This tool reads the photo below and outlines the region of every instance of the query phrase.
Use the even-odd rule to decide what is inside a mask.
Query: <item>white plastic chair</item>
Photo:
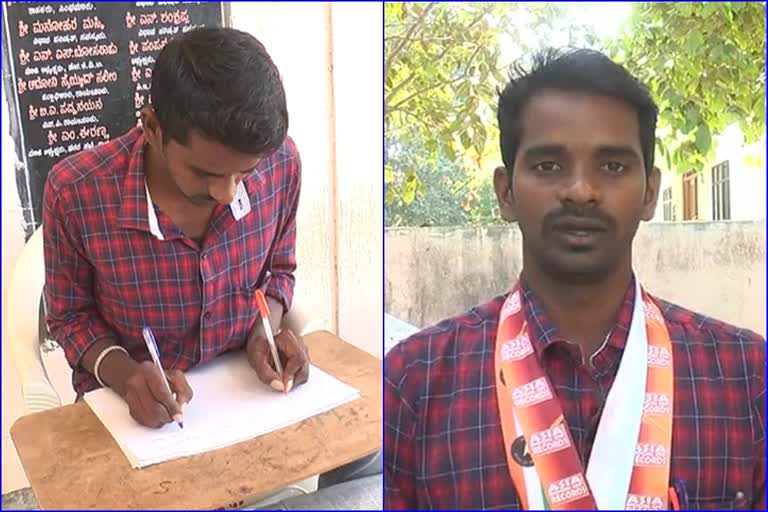
[[[15,265],[8,292],[7,311],[8,334],[14,361],[18,374],[27,414],[62,406],[62,399],[52,385],[44,364],[41,351],[46,330],[41,320],[41,302],[45,280],[45,269],[42,227],[39,227],[28,240],[21,252]],[[317,491],[318,476],[314,476],[283,489],[277,493],[247,506],[265,507],[290,497]],[[298,334],[305,334],[310,318],[304,309],[295,301],[284,320],[285,326]]]
[[[28,414],[61,406],[61,398],[52,385],[44,365],[41,352],[41,302],[45,279],[42,228],[38,228],[27,242],[17,260],[10,283],[7,299],[7,309],[8,335],[26,409]]]

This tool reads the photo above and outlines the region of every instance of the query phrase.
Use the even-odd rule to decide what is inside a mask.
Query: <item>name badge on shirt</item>
[[[235,199],[230,204],[230,209],[235,220],[238,221],[251,211],[251,206],[249,198],[243,182],[240,182],[237,187]]]

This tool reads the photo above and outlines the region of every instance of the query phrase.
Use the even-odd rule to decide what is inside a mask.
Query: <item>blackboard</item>
[[[149,101],[152,65],[165,43],[176,34],[202,26],[222,26],[224,22],[223,2],[3,2],[3,76],[10,108],[11,128],[21,166],[15,172],[25,217],[27,237],[40,225],[42,194],[48,172],[59,160],[75,152],[92,147],[124,133],[137,124],[139,109]]]

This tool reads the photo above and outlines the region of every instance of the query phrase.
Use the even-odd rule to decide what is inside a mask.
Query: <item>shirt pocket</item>
[[[232,292],[231,300],[232,310],[232,316],[230,324],[229,339],[226,349],[230,350],[244,347],[247,342],[251,332],[255,325],[260,321],[257,306],[255,300],[255,292],[257,288],[257,284],[246,284],[235,288]]]
[[[745,489],[741,495],[734,495],[732,499],[724,501],[720,500],[703,500],[696,503],[692,503],[694,509],[701,510],[751,510],[753,506],[753,496],[751,490]]]
[[[246,293],[250,293],[252,297],[256,289],[260,286],[269,267],[269,247],[260,245],[260,237],[253,236],[242,236],[238,238],[233,237],[227,241],[228,245],[225,266],[228,276],[228,285],[235,291]]]
[[[216,286],[216,292],[220,300],[226,301],[225,311],[227,326],[221,334],[226,336],[225,345],[225,351],[244,347],[256,319],[258,318],[254,295],[264,279],[266,258],[267,252],[259,247],[257,237],[229,237],[225,242],[227,250],[217,258],[217,271],[223,276]]]

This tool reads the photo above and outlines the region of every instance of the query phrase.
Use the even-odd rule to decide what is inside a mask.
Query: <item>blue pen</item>
[[[169,394],[173,397],[173,394],[168,381],[165,372],[162,367],[159,356],[159,350],[155,338],[151,329],[149,326],[145,326],[142,330],[142,334],[153,361],[155,365],[161,373],[163,382]],[[173,416],[173,418],[179,426],[179,427],[183,429],[183,417],[181,414],[177,414]]]

